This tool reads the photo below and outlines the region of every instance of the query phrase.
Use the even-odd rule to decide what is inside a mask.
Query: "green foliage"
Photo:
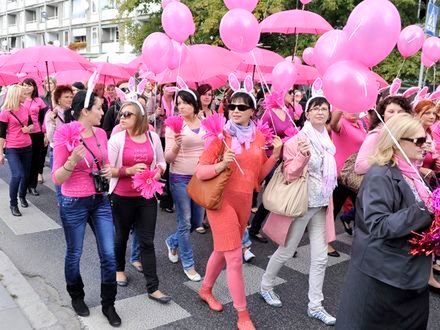
[[[118,0],[120,18],[126,18],[127,14],[136,8],[148,16],[148,21],[121,20],[125,36],[134,47],[136,51],[140,52],[144,40],[150,33],[163,30],[161,24],[162,9],[151,12],[151,5],[156,5],[159,9],[161,0]],[[227,10],[222,0],[180,0],[192,10],[196,27],[196,35],[190,38],[189,43],[205,43],[223,46],[219,33],[219,26],[221,19]],[[351,11],[362,0],[315,0],[305,7],[306,9],[322,15],[334,28],[342,29],[346,22]],[[292,55],[294,49],[295,35],[271,34],[265,33],[261,35],[260,42],[264,47],[272,50],[284,56]],[[300,8],[301,4],[298,0],[260,0],[254,13],[259,21],[273,13],[285,10]],[[373,69],[389,82],[396,76],[404,60],[395,49],[389,57]],[[412,24],[420,23],[417,18],[418,1],[412,0],[392,0],[401,15],[402,27]],[[405,61],[400,74],[401,79],[408,85],[415,85],[418,80],[420,64],[420,55],[415,55]],[[305,48],[314,45],[319,36],[302,34],[298,38],[296,55],[301,55]],[[433,81],[433,68],[428,75],[428,83]]]

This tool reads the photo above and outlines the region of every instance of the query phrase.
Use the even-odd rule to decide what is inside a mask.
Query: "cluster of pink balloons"
[[[428,68],[432,67],[434,64],[440,60],[440,39],[437,37],[428,37],[424,42],[422,48],[422,53],[421,60],[424,66]]]
[[[225,45],[231,50],[240,53],[245,53],[254,49],[258,44],[260,37],[260,27],[258,21],[252,13],[251,11],[257,6],[258,0],[224,0],[225,5],[230,9],[223,17],[220,23],[219,32],[220,30],[220,36]]]

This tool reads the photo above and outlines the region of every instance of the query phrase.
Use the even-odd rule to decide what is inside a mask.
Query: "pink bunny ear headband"
[[[142,80],[138,85],[136,90],[135,81],[135,80],[132,76],[129,80],[128,85],[129,92],[127,94],[123,92],[120,88],[116,87],[115,89],[118,97],[123,103],[133,103],[137,105],[139,107],[141,115],[144,116],[145,112],[144,107],[140,104],[138,100],[138,96],[143,94],[145,88],[148,81],[147,79],[142,79]]]
[[[84,103],[84,108],[88,109],[90,105],[91,94],[92,94],[97,83],[99,79],[99,74],[96,70],[90,77],[87,84],[87,88],[86,97]]]
[[[381,93],[388,89],[389,89],[389,95],[386,97],[395,96],[402,96],[406,98],[408,98],[420,91],[420,87],[411,87],[401,94],[398,93],[401,87],[401,81],[399,78],[395,78],[397,79],[394,79],[391,85],[383,88],[379,90],[379,93]]]
[[[325,98],[325,96],[322,87],[323,87],[323,83],[321,78],[316,78],[316,79],[312,85],[312,97],[307,100],[305,108],[305,112],[309,110],[309,106],[314,99],[319,98],[317,97]],[[331,110],[331,104],[330,106],[330,112]]]
[[[231,95],[231,97],[238,93],[243,93],[248,94],[251,98],[253,102],[254,108],[255,110],[257,107],[257,103],[255,98],[253,94],[252,95],[253,89],[253,84],[252,77],[248,75],[245,79],[243,88],[241,88],[241,85],[238,79],[235,74],[231,73],[229,76],[229,84],[230,88],[235,92]]]
[[[197,103],[198,103],[198,99],[196,95],[188,86],[180,76],[178,76],[176,81],[177,85],[178,86],[174,86],[166,87],[166,90],[171,92],[175,92],[177,93],[181,91],[185,91],[191,94],[196,102]]]
[[[428,93],[428,88],[429,87],[425,86],[418,92],[413,102],[413,106],[415,107],[420,101],[424,100],[428,100],[433,102],[439,99],[440,99],[440,86],[431,94]]]

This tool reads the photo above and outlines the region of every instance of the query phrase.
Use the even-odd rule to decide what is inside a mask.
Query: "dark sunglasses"
[[[426,143],[427,139],[426,137],[421,137],[419,138],[401,138],[401,140],[409,141],[410,142],[414,143],[417,147],[421,147]]]
[[[233,111],[237,108],[240,112],[243,112],[249,109],[251,109],[251,107],[247,105],[243,104],[228,104],[228,109],[229,111]]]
[[[128,119],[132,116],[137,116],[134,113],[127,111],[120,113],[120,117],[122,118],[126,118]]]
[[[121,90],[121,91],[125,93],[126,93],[130,90],[129,89],[124,87],[119,89]]]

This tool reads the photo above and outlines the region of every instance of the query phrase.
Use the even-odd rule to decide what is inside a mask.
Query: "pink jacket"
[[[284,145],[283,151],[284,165],[284,174],[287,181],[291,182],[300,177],[303,171],[304,167],[308,164],[310,157],[301,154],[298,149],[298,145],[299,139],[309,139],[301,131],[299,133],[287,141]],[[336,238],[333,211],[333,201],[331,197],[329,203],[327,210],[326,223],[326,237],[327,243],[334,241]],[[276,214],[271,212],[266,224],[275,223],[278,221],[283,222],[290,217],[288,217]],[[279,234],[287,235],[287,232]]]

